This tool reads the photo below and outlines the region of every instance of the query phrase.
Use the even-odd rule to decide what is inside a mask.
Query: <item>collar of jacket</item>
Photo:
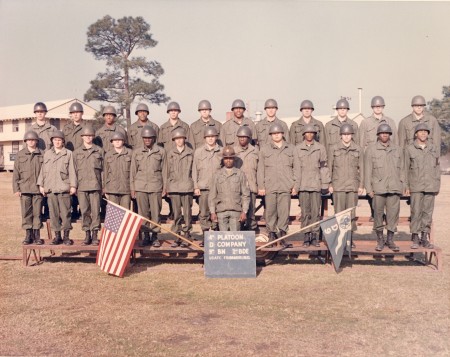
[[[339,120],[337,115],[336,118],[335,116],[331,122],[332,125],[340,126],[339,127],[345,123],[349,123],[350,119],[347,115],[346,118],[342,121]]]
[[[306,140],[303,140],[299,146],[301,150],[305,150],[312,151],[318,150],[320,149],[318,145],[316,145],[316,140],[313,140],[311,144],[309,145],[306,144]]]
[[[383,114],[382,113],[382,117],[379,119],[375,117],[373,113],[372,114],[372,115],[367,118],[370,119],[378,123],[385,122],[387,122],[387,117]]]
[[[38,123],[36,122],[33,124],[32,125],[33,128],[38,129],[43,129],[41,130],[47,129],[51,129],[52,126],[51,125],[47,120],[42,126],[38,125]]]
[[[137,123],[137,127],[140,128],[142,128],[147,125],[150,125],[150,121],[147,117],[147,120],[143,123],[138,119],[139,120],[135,123]]]
[[[180,152],[175,145],[171,149],[172,152],[178,154],[182,156],[188,155],[188,154],[192,153],[192,149],[188,147],[185,143],[183,150]]]
[[[41,155],[42,153],[40,149],[36,147],[36,149],[32,152],[29,151],[28,147],[26,147],[26,149],[25,154],[28,155]]]
[[[270,142],[270,146],[275,149],[284,150],[284,149],[289,147],[290,143],[289,145],[286,141],[283,140],[282,144],[283,143],[281,147],[276,146],[274,142],[272,141]]]
[[[163,149],[156,143],[154,143],[151,149],[146,148],[145,146],[141,148],[141,152],[146,153],[149,155],[153,154]]]
[[[273,121],[269,121],[267,117],[263,117],[265,118],[260,122],[262,125],[270,125],[272,124],[281,122],[281,120],[276,117],[275,118]]]
[[[231,169],[232,171],[230,175],[227,174],[227,170],[229,170],[225,167],[222,167],[222,168],[219,172],[221,176],[230,177],[234,175],[237,175],[238,171],[239,170],[235,167],[234,167]]]
[[[425,144],[425,147],[422,148],[419,144],[417,138],[415,141],[414,139],[413,145],[418,149],[426,150],[426,149],[430,150],[432,149],[432,145],[430,144],[428,140],[427,141]]]
[[[215,121],[212,117],[211,114],[209,117],[208,115],[208,120],[205,122],[202,118],[201,116],[198,120],[198,122],[205,126],[214,126],[216,125]]]
[[[392,148],[392,142],[390,139],[386,144],[388,145],[386,146],[380,142],[382,141],[377,140],[376,147],[377,150],[389,150],[389,152]]]
[[[213,149],[209,150],[208,151],[208,147],[206,143],[203,147],[204,149],[204,150],[209,152],[212,151],[216,151],[214,152],[220,151],[220,146],[216,143]]]
[[[114,148],[113,151],[113,155],[119,155],[117,156],[126,155],[128,153],[129,149],[128,149],[124,146],[123,145],[121,152],[118,153]]]
[[[53,148],[52,146],[51,150],[53,153],[59,157],[65,156],[67,155],[67,151],[68,151],[64,146],[59,153],[56,153],[54,146]]]
[[[95,152],[99,151],[99,147],[96,145],[94,144],[90,147],[92,148],[87,148],[84,143],[81,145],[81,149],[84,151],[88,151],[91,150],[91,152]]]
[[[255,151],[255,147],[251,144],[249,143],[246,148],[245,148],[240,145],[239,144],[235,146],[235,150],[236,154],[242,152],[249,153],[253,151]]]
[[[356,144],[352,141],[354,140],[351,141],[349,146],[348,147],[346,146],[345,145],[342,141],[343,140],[341,140],[338,147],[339,149],[343,149],[351,151],[355,151],[357,148]]]
[[[116,131],[117,127],[117,124],[113,123],[111,126],[107,126],[106,124],[103,126],[104,130],[112,131]]]
[[[248,125],[247,122],[248,118],[243,116],[242,121],[240,124],[237,120],[236,117],[233,116],[231,121],[235,123],[235,124],[239,126]]]
[[[304,121],[304,116],[302,116],[297,120],[295,125],[302,126],[308,125],[307,124],[305,120]],[[317,118],[316,120],[312,115],[309,123],[312,124],[316,124],[316,122]]]
[[[79,125],[75,125],[73,121],[71,121],[67,124],[67,128],[68,127],[72,129],[82,129],[84,127],[85,123],[83,119],[82,119]]]

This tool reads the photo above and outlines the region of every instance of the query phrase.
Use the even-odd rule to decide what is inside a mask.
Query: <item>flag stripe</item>
[[[129,261],[128,257],[130,257],[132,249],[133,249],[136,239],[137,235],[137,231],[139,230],[139,226],[138,225],[134,225],[133,229],[133,233],[131,233],[131,236],[134,236],[134,239],[127,240],[127,244],[124,250],[124,254],[127,259],[122,259],[122,261],[120,265],[118,265],[118,270],[119,276],[122,276]]]
[[[108,255],[107,261],[104,269],[110,273],[111,272],[111,268],[119,248],[121,244],[122,239],[115,238],[113,242],[112,247],[110,251],[111,254]],[[124,232],[123,233],[124,227],[126,227],[130,219],[130,215],[127,215],[125,219],[125,225],[123,221],[123,219],[116,236],[117,237],[121,237]]]
[[[125,239],[116,239],[114,250],[114,252],[109,261],[109,264],[107,269],[110,273],[114,273],[116,267],[118,263],[122,257],[123,249],[123,247],[126,241]],[[132,217],[128,216],[126,221],[124,225],[123,223],[120,229],[119,228],[118,236],[122,236],[123,235],[128,236],[129,232],[129,228],[132,223],[133,222],[135,217]]]

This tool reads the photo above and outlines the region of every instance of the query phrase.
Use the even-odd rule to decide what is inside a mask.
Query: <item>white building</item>
[[[23,148],[23,138],[25,133],[33,123],[35,117],[33,111],[34,103],[28,104],[4,107],[0,107],[0,169],[9,170],[13,169],[15,154]],[[51,124],[61,130],[70,119],[69,112],[70,105],[75,102],[79,102],[83,105],[84,111],[83,119],[88,120],[94,120],[97,110],[89,105],[75,98],[62,100],[45,102],[48,112],[46,116]]]

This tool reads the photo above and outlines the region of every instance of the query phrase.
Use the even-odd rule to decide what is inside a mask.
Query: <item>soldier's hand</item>
[[[368,196],[371,198],[375,197],[374,196],[374,192],[373,191],[369,193],[368,192]]]
[[[136,191],[131,191],[130,195],[131,193],[131,197],[132,199],[136,199]]]
[[[329,189],[328,189],[331,194],[332,194],[334,190],[332,186],[329,186]]]
[[[44,187],[40,187],[39,189],[41,193],[45,198],[46,195],[45,188]]]
[[[201,194],[201,193],[200,189],[194,189],[194,195],[196,196],[200,196]]]
[[[166,196],[167,192],[168,191],[164,190],[162,192],[162,197]]]
[[[258,195],[263,196],[265,196],[265,189],[262,189],[258,190]]]
[[[217,214],[213,213],[211,213],[211,221],[216,222],[218,221],[217,216]]]
[[[404,196],[410,196],[410,190],[408,189],[406,189],[404,193]]]
[[[363,195],[364,191],[364,188],[359,188],[358,191],[358,195]]]
[[[295,188],[292,188],[291,193],[292,197],[293,196],[297,195],[297,192]]]
[[[240,222],[242,222],[246,221],[247,216],[246,213],[242,212],[241,211],[240,218]]]
[[[330,192],[329,191],[328,189],[321,189],[321,195],[326,195]]]
[[[17,192],[15,192],[15,196],[20,197],[21,197],[21,192],[19,191]]]

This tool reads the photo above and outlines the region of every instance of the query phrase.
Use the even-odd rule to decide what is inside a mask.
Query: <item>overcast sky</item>
[[[222,121],[233,100],[239,98],[250,104],[251,114],[262,109],[265,98],[275,98],[279,104],[279,117],[299,116],[299,104],[304,99],[311,99],[315,105],[317,115],[331,114],[331,108],[341,96],[351,97],[351,112],[358,111],[358,86],[363,88],[363,114],[370,114],[370,99],[375,95],[383,95],[386,101],[386,113],[397,121],[410,112],[411,96],[422,94],[428,100],[441,97],[442,85],[450,85],[450,2],[393,2],[247,1],[210,0],[205,1],[73,0],[0,0],[0,106],[4,106],[70,98],[82,99],[96,73],[105,69],[105,64],[84,51],[88,26],[107,14],[117,18],[125,16],[142,16],[151,26],[151,32],[159,45],[144,52],[148,58],[160,62],[166,73],[159,79],[165,87],[165,93],[182,106],[181,118],[190,124],[198,118],[197,105],[201,99],[209,99],[213,106],[212,116]],[[151,118],[160,124],[166,120],[165,107],[151,105]]]

